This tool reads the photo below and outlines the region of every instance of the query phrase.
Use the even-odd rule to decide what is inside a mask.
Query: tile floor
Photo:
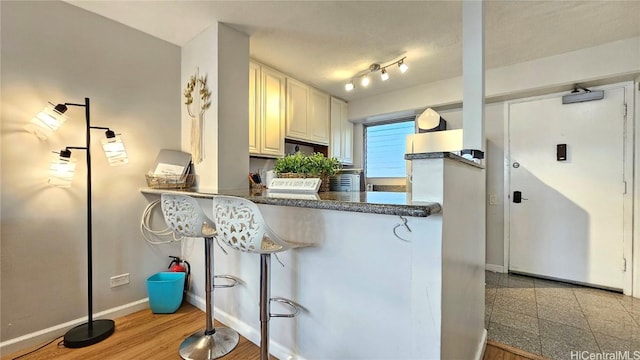
[[[640,299],[634,298],[617,293],[558,282],[510,274],[504,274],[486,271],[485,309],[485,325],[488,330],[488,338],[552,359],[591,359],[583,356],[590,354],[623,352],[628,351],[627,357],[622,353],[615,359],[640,359]]]

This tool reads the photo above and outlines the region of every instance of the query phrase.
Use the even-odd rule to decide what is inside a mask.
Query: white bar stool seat
[[[161,194],[161,207],[166,222],[173,231],[183,236],[192,237],[203,237],[205,241],[205,269],[206,328],[193,334],[184,340],[180,346],[180,355],[182,359],[197,360],[210,360],[219,358],[231,352],[237,345],[239,341],[239,336],[237,332],[227,327],[214,327],[213,298],[213,287],[233,287],[238,281],[228,276],[217,276],[236,282],[230,285],[215,286],[213,282],[212,270],[214,266],[212,253],[213,241],[216,234],[215,223],[206,216],[196,200],[188,196],[183,195]]]
[[[311,246],[308,244],[298,243],[285,240],[280,237],[266,224],[260,210],[256,204],[243,198],[218,195],[213,197],[213,215],[217,230],[217,238],[232,248],[244,252],[261,254],[260,290],[261,354],[260,360],[269,360],[269,321],[271,317],[295,317],[299,311],[299,307],[291,301],[283,298],[270,298],[270,254],[301,247]],[[292,314],[270,314],[270,301],[279,302],[292,307]]]

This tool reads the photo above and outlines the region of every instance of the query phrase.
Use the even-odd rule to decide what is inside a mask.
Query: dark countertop
[[[433,152],[431,153],[417,153],[405,154],[405,160],[433,159],[447,158],[458,161],[462,163],[476,167],[484,170],[484,166],[468,159],[450,152]]]
[[[391,192],[322,192],[315,194],[275,193],[267,190],[257,191],[224,191],[217,193],[200,190],[179,190],[163,189],[141,188],[140,191],[145,194],[158,194],[167,193],[188,195],[193,197],[210,199],[215,195],[229,195],[245,198],[257,204],[261,204],[331,210],[417,217],[425,217],[441,212],[441,204],[429,202],[412,202],[408,197],[407,193]]]

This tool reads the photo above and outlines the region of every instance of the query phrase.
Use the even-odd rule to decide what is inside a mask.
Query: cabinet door
[[[326,94],[312,88],[311,87],[309,97],[310,109],[308,123],[310,142],[326,145],[329,145],[330,134],[329,130],[330,118],[330,97]]]
[[[284,121],[285,103],[285,76],[282,74],[268,68],[262,66],[261,75],[261,87],[262,91],[261,114],[261,154],[265,155],[280,156],[284,156],[284,139],[285,125]]]
[[[287,78],[286,89],[286,110],[286,137],[301,140],[309,140],[309,131],[307,122],[308,114],[308,106],[309,88],[304,84],[292,78]]]
[[[342,135],[341,139],[342,149],[342,164],[353,165],[353,130],[354,124],[348,121],[348,106],[346,103],[342,103],[341,109],[342,127]]]
[[[249,154],[259,154],[261,150],[261,118],[260,113],[261,103],[260,99],[261,95],[260,83],[261,81],[260,70],[260,66],[250,61],[249,78],[250,82],[249,83]]]
[[[331,139],[329,149],[331,157],[335,157],[342,162],[342,120],[341,105],[343,102],[337,99],[332,97],[330,101],[330,111],[331,133]]]
[[[353,124],[348,121],[348,107],[347,103],[335,98],[331,98],[331,135],[330,152],[331,156],[336,157],[342,163],[348,165],[353,164]]]

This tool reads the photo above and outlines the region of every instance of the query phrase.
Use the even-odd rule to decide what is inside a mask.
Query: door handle
[[[524,200],[528,200],[527,198],[523,198],[522,196],[522,192],[520,191],[514,191],[513,194],[513,202],[516,203],[521,203],[523,199]]]

